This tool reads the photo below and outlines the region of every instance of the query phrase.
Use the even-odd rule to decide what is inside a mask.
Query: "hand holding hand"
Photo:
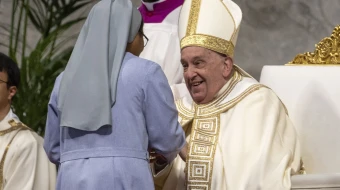
[[[149,159],[150,163],[155,163],[153,162],[162,163],[167,163],[167,159],[162,155],[155,152],[154,149],[150,149],[148,150],[149,152]]]

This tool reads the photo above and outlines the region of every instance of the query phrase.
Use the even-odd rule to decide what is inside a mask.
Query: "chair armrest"
[[[333,173],[329,174],[312,174],[300,175],[296,175],[292,176],[291,180],[292,184],[292,190],[297,189],[312,189],[331,188],[339,188],[340,190],[340,173]]]

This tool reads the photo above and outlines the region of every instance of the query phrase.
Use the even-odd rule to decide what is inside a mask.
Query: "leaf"
[[[68,45],[69,40],[76,37],[72,36],[63,37],[64,33],[75,25],[82,21],[87,17],[82,17],[70,20],[70,16],[91,2],[90,0],[28,0],[34,4],[25,6],[25,10],[27,10],[29,22],[42,34],[40,38],[30,52],[25,56],[18,50],[12,49],[12,58],[16,55],[23,58],[20,63],[21,77],[21,85],[13,103],[13,107],[16,113],[23,122],[40,134],[44,134],[47,110],[47,106],[54,83],[55,79],[64,69],[71,55],[73,48]],[[16,23],[15,13],[12,16],[13,21],[10,26],[13,30],[9,30],[10,34],[10,39],[19,43],[21,42],[20,36],[24,33],[25,29],[24,19],[20,20]],[[13,0],[13,4],[17,4],[12,8],[18,11],[18,0]],[[21,2],[27,2],[27,0],[21,0]],[[19,24],[24,27],[18,28]]]
[[[60,41],[57,42],[53,50],[53,54],[56,54],[62,50],[67,43],[77,38],[78,36],[78,34],[74,34],[70,36],[69,36],[64,39],[61,39],[60,37]]]
[[[44,17],[47,15],[44,15],[45,10],[44,10],[43,6],[40,2],[40,0],[33,0],[34,5],[37,9],[37,13],[38,12],[40,17]],[[33,9],[33,7],[30,8]]]
[[[9,36],[9,34],[7,33],[0,32],[0,35],[5,36]]]
[[[48,0],[40,0],[40,1],[47,10],[49,6]]]
[[[44,27],[43,22],[39,17],[39,13],[35,10],[30,7],[27,9],[29,10],[28,15],[30,20],[37,30],[42,33],[44,32],[44,29],[45,25]]]
[[[1,23],[0,21],[0,28],[9,33],[10,33],[10,29],[8,26],[7,28],[5,23]]]
[[[9,48],[9,45],[4,43],[0,42],[0,46],[5,46],[3,47]]]

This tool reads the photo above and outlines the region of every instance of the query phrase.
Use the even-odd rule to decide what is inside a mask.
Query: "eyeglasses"
[[[7,85],[8,81],[5,81],[0,79],[0,82],[6,83]]]
[[[144,44],[144,46],[145,48],[149,40],[144,33],[143,36],[144,40],[143,38]]]
[[[142,32],[140,30],[140,34],[143,36],[144,46],[145,48],[149,40],[147,36]]]

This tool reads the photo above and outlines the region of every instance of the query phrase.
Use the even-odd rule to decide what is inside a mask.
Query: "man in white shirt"
[[[55,165],[49,162],[42,146],[43,142],[42,138],[29,128],[19,121],[19,118],[11,111],[11,103],[13,98],[17,91],[20,81],[20,72],[16,63],[7,56],[0,52],[0,190],[50,190],[55,189],[56,171]]]
[[[144,23],[144,31],[145,35],[149,38],[149,42],[139,57],[150,60],[159,64],[164,72],[167,78],[170,85],[174,84],[178,84],[182,82],[183,78],[183,70],[180,64],[180,42],[178,36],[178,24],[179,14],[184,0],[143,0],[140,8],[139,9],[143,17]]]

